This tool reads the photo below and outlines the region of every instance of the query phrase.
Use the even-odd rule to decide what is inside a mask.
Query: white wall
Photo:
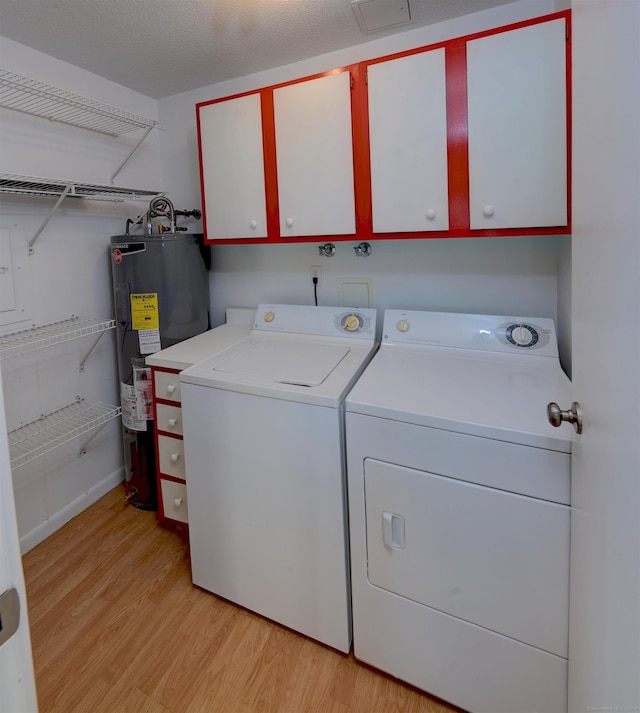
[[[108,248],[110,235],[124,233],[125,220],[145,212],[147,203],[107,203],[66,198],[39,238],[30,257],[26,249],[29,242],[55,202],[53,198],[27,198],[0,194],[0,237],[11,246],[18,310],[0,312],[0,333],[68,318],[72,315],[107,318],[113,316]],[[22,550],[27,551],[121,480],[122,476],[122,453],[119,420],[113,420],[94,438],[86,455],[78,457],[77,451],[89,436],[80,437],[54,451],[13,471],[17,517]],[[114,331],[106,332],[80,374],[79,364],[93,343],[92,336],[1,362],[8,427],[10,431],[49,411],[72,402],[77,395],[93,401],[119,405],[119,390],[115,358]],[[141,134],[113,138],[8,110],[0,110],[0,150],[3,173],[59,178],[108,185],[110,177],[131,150]],[[0,41],[2,68],[152,119],[157,118],[157,102],[84,71],[6,39]],[[117,186],[161,190],[158,137],[151,135],[115,180]]]
[[[226,306],[254,306],[263,300],[309,304],[313,301],[308,265],[322,265],[323,280],[318,292],[320,304],[337,304],[337,278],[361,275],[374,279],[374,306],[487,312],[556,317],[565,364],[569,364],[570,242],[568,237],[516,238],[485,240],[407,240],[375,242],[370,258],[355,258],[352,243],[338,243],[335,258],[319,258],[316,243],[275,246],[214,246],[211,279],[213,324],[222,323]],[[11,41],[0,37],[1,67],[149,118],[159,118],[165,131],[153,131],[115,180],[116,185],[166,191],[178,209],[201,207],[195,126],[195,103],[252,89],[563,9],[566,0],[523,0],[504,7],[438,25],[413,30],[331,54],[164,99],[159,102]],[[134,218],[146,211],[146,203],[112,204],[67,199],[39,238],[32,256],[27,255],[26,246],[55,200],[0,196],[0,232],[8,230],[17,282],[18,313],[0,320],[0,332],[77,315],[112,317],[112,307],[108,245],[110,235],[123,233],[126,218]],[[87,455],[77,458],[78,440],[13,472],[19,529],[25,552],[119,481],[123,472],[119,426],[114,420],[98,435]],[[0,152],[3,172],[108,184],[112,173],[137,143],[139,133],[113,138],[0,109]],[[85,339],[3,362],[2,371],[9,430],[80,395],[114,404],[119,402],[113,334],[105,334],[81,375],[77,365],[90,345]]]
[[[337,278],[358,275],[374,279],[374,305],[380,309],[393,306],[444,310],[492,312],[526,316],[548,316],[557,320],[565,365],[569,367],[569,309],[567,281],[570,276],[570,242],[569,237],[385,241],[373,243],[373,254],[367,258],[355,258],[352,243],[337,243],[337,255],[332,258],[319,258],[317,244],[258,246],[214,246],[211,279],[211,311],[215,325],[222,322],[227,305],[254,306],[263,300],[311,304],[313,298],[308,269],[310,265],[322,265],[323,283],[318,292],[320,304],[336,305],[338,297]],[[168,129],[161,139],[161,152],[166,184],[175,203],[182,208],[201,207],[195,121],[195,103],[302,77],[371,58],[413,48],[564,9],[568,3],[549,0],[526,0],[430,27],[420,28],[312,59],[170,97],[159,102],[159,118]],[[558,284],[559,270],[565,283]],[[558,303],[559,288],[563,301]]]

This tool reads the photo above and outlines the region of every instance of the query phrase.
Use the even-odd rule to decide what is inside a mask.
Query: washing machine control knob
[[[349,315],[344,322],[344,328],[349,331],[353,332],[358,330],[361,325],[359,318],[355,315]]]
[[[397,322],[396,326],[399,332],[404,333],[408,331],[410,326],[409,321],[405,319],[402,319]]]
[[[265,314],[263,318],[265,322],[269,323],[273,321],[275,316],[273,312],[271,311],[270,311]]]

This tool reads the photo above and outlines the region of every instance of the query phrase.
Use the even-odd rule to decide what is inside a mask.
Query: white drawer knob
[[[431,208],[426,211],[426,215],[427,219],[431,220],[435,219],[436,215],[436,211],[433,209]]]
[[[182,497],[178,497],[174,499],[174,504],[176,507],[180,507],[183,503],[184,502]]]
[[[171,384],[169,384],[166,389],[169,394],[173,394],[175,391],[175,385]]]
[[[179,459],[179,453],[171,453],[170,458],[170,460],[174,463],[176,463]]]
[[[251,229],[255,230],[257,228],[257,224],[258,225],[256,220],[252,220],[251,222],[250,220],[250,225]]]
[[[494,207],[491,205],[485,205],[483,209],[483,213],[486,217],[490,217],[494,215]]]
[[[288,227],[292,227],[294,222],[292,218],[287,218],[286,220],[286,224]]]
[[[175,418],[170,418],[169,417],[168,422],[169,427],[175,427],[176,423],[177,422]]]

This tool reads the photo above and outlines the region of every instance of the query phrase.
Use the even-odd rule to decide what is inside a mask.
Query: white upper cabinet
[[[449,226],[448,203],[447,134],[445,67],[445,49],[437,49],[369,65],[368,70],[368,91],[373,233],[447,230]]]
[[[284,238],[303,236],[354,234],[356,229],[354,195],[350,72],[344,71],[274,89],[274,108],[280,235]]]
[[[562,226],[567,224],[567,127],[566,104],[566,20],[562,18],[469,41],[467,45],[468,119],[470,204],[470,229],[488,229]]]
[[[199,106],[201,163],[204,207],[206,220],[207,240],[241,238],[267,238],[265,183],[261,103],[260,93],[256,93],[215,103]]]

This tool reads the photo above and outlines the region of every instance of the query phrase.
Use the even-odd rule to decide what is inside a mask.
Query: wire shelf
[[[0,336],[0,360],[34,351],[89,335],[96,334],[115,328],[115,319],[104,320],[72,316],[71,318],[42,325]]]
[[[121,415],[121,408],[100,402],[88,402],[78,397],[73,403],[41,416],[36,420],[8,433],[11,467],[16,468],[22,466],[29,462],[98,427]]]
[[[162,191],[144,190],[106,185],[93,184],[57,179],[0,173],[0,193],[55,197],[63,195],[76,198],[117,202],[126,200],[137,201],[142,200],[146,201],[155,196],[162,195]]]
[[[0,68],[0,106],[66,124],[113,136],[117,136],[142,128],[148,129],[161,126],[154,120],[136,115],[111,106],[29,78]]]

